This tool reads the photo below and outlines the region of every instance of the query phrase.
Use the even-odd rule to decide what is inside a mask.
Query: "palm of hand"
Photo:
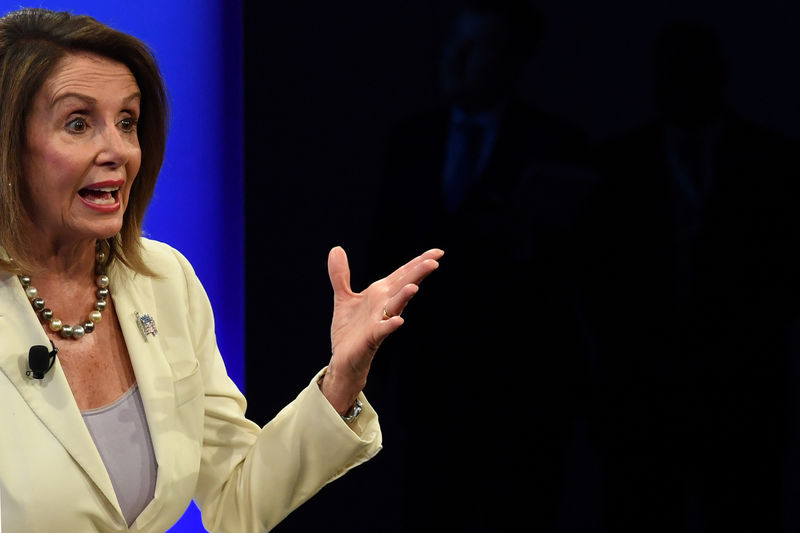
[[[350,286],[350,272],[345,251],[340,247],[334,247],[329,253],[328,268],[334,295],[334,309],[331,330],[332,357],[329,366],[329,373],[336,373],[339,384],[349,390],[348,396],[357,394],[363,387],[373,358],[378,348],[385,338],[400,327],[404,321],[400,314],[417,291],[422,280],[438,267],[438,261],[444,252],[438,249],[432,249],[413,259],[386,277],[372,283],[360,293],[353,292]],[[330,396],[326,394],[331,402],[336,405]]]

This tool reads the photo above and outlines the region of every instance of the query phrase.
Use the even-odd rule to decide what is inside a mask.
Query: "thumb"
[[[328,271],[332,287],[335,295],[350,292],[350,271],[347,256],[344,250],[341,246],[336,246],[330,250],[328,258]]]

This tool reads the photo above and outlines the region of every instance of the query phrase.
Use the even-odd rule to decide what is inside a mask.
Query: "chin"
[[[109,221],[108,223],[100,224],[93,224],[89,227],[86,228],[86,233],[92,236],[91,238],[102,240],[103,239],[108,239],[115,236],[121,231],[122,227],[121,221]]]

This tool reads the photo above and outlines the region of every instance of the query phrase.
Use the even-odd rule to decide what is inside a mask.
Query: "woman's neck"
[[[68,243],[52,243],[46,246],[39,246],[34,249],[32,259],[37,270],[30,274],[39,279],[61,279],[65,278],[78,279],[86,277],[93,278],[96,253],[96,240],[86,240]]]

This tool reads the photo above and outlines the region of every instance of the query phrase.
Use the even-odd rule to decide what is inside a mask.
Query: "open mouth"
[[[89,187],[79,190],[78,193],[86,202],[97,205],[113,205],[118,202],[119,193],[120,187],[116,186],[117,187],[96,187],[98,188]]]

